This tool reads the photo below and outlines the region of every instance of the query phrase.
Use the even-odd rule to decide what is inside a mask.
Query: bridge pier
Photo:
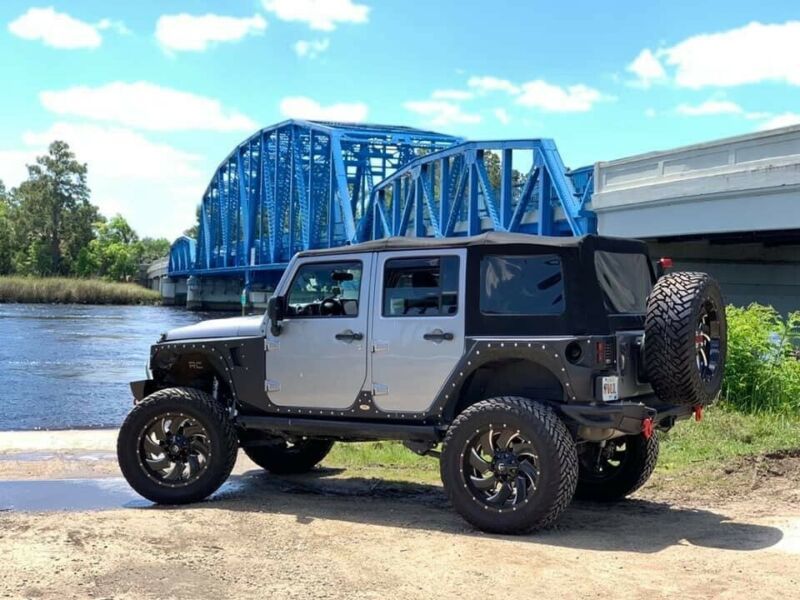
[[[203,278],[191,275],[186,282],[186,307],[190,310],[235,311],[240,311],[242,307],[241,300],[245,280],[238,278]],[[246,295],[245,311],[266,309],[266,303],[272,292],[261,290],[251,290]]]

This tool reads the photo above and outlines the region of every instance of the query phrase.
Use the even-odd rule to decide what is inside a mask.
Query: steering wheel
[[[320,305],[320,315],[325,316],[337,316],[344,315],[345,313],[343,305],[341,301],[333,297],[329,297],[324,299],[323,299]]]

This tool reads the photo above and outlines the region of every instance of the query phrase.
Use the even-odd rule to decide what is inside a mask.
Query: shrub
[[[773,308],[756,304],[752,304],[746,308],[728,307],[728,353],[722,393],[725,405],[744,412],[800,413],[800,356],[798,349],[800,342],[800,312],[791,313],[784,319]]]

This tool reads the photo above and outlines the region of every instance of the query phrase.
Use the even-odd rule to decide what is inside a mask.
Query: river
[[[144,378],[149,349],[161,333],[171,328],[193,323],[205,318],[224,316],[189,312],[179,308],[147,306],[107,306],[28,304],[0,304],[0,430],[80,428],[118,426],[131,408],[133,399],[127,382]]]

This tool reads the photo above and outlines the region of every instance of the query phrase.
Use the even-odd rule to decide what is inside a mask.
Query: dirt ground
[[[193,598],[248,597],[271,598],[649,598],[800,598],[800,454],[742,460],[725,468],[740,484],[722,495],[683,488],[679,481],[660,474],[633,499],[613,505],[574,503],[556,529],[522,538],[488,535],[475,531],[450,510],[440,486],[359,477],[342,470],[323,467],[304,477],[267,476],[241,455],[233,478],[212,500],[185,508],[158,508],[137,497],[120,478],[113,457],[113,432],[0,435],[0,597],[59,598]]]

